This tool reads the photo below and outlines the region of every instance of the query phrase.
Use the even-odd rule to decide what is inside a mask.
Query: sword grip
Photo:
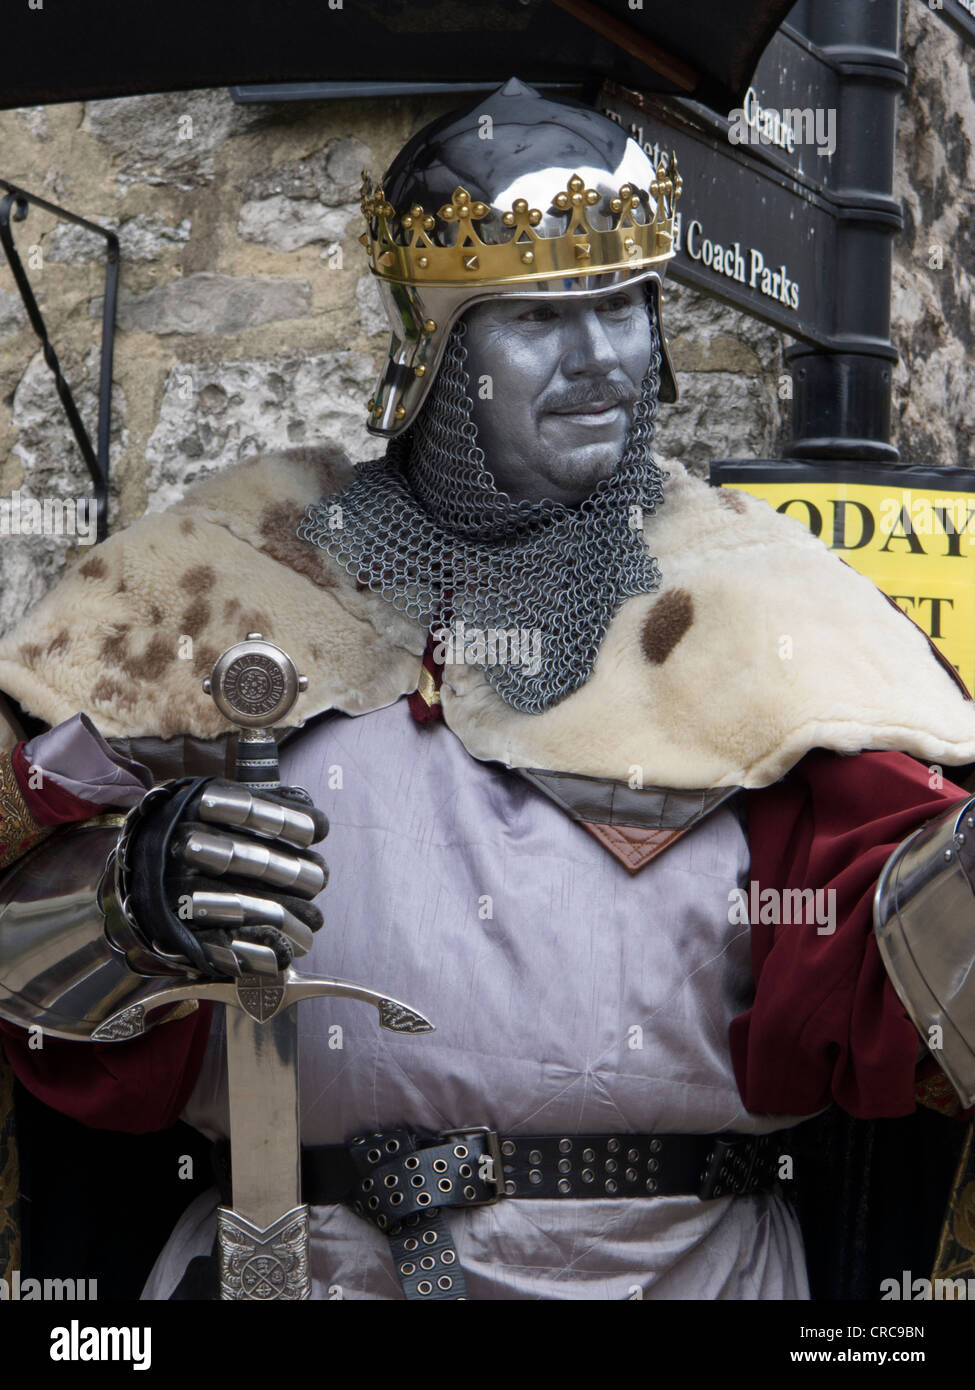
[[[235,776],[237,781],[247,785],[250,790],[272,790],[280,787],[280,774],[276,742],[270,729],[240,728],[238,736]]]
[[[273,728],[290,713],[300,693],[308,688],[307,677],[299,675],[293,662],[282,649],[264,639],[260,633],[251,632],[245,640],[230,647],[219,656],[210,675],[203,683],[203,691],[212,697],[220,713],[238,728],[236,780],[253,790],[271,790],[280,787],[280,774]]]

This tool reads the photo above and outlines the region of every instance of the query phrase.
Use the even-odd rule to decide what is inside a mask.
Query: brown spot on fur
[[[183,534],[194,534],[196,529],[194,520],[189,517],[183,517],[180,522],[180,529]]]
[[[718,487],[717,492],[717,502],[739,514],[744,513],[748,507],[744,496],[740,491]]]
[[[324,653],[320,646],[316,643],[312,642],[310,645],[310,653],[313,659],[320,662],[324,657]]]
[[[224,605],[223,614],[224,621],[230,622],[240,610],[240,601],[234,597],[225,601]]]
[[[128,623],[119,627],[116,632],[108,635],[102,640],[101,653],[102,660],[125,669],[128,658],[127,645]]]
[[[219,655],[218,649],[205,645],[195,648],[193,662],[193,674],[200,677],[209,675]]]
[[[315,545],[296,536],[296,528],[306,512],[303,505],[283,502],[270,504],[263,511],[260,522],[260,531],[262,536],[261,549],[272,557],[297,572],[305,575],[322,588],[335,588],[336,578],[325,554]]]
[[[153,636],[143,652],[138,654],[130,652],[127,645],[128,624],[120,626],[116,633],[103,638],[101,653],[104,662],[118,667],[125,675],[138,680],[153,680],[159,677],[173,658],[173,641],[160,635]]]
[[[157,635],[150,642],[141,656],[132,658],[127,665],[128,674],[150,680],[157,679],[174,658],[173,646],[170,640]]]
[[[127,585],[124,577],[119,579],[115,591],[118,595],[127,591]]]
[[[62,629],[52,638],[47,647],[47,654],[50,655],[62,652],[68,647],[70,640],[69,634],[66,629]]]
[[[93,580],[104,577],[107,572],[107,567],[105,561],[99,556],[95,555],[88,558],[79,568],[79,572],[84,578]]]
[[[150,620],[153,625],[157,625],[162,622],[164,615],[162,609],[154,603],[149,604],[149,614]]]
[[[132,706],[135,700],[135,692],[109,676],[102,676],[92,689],[92,701],[100,703],[114,703],[120,707],[127,708]]]
[[[44,648],[38,644],[32,643],[25,643],[20,646],[18,650],[25,664],[31,667],[37,662],[44,653]]]
[[[181,587],[188,592],[196,594],[206,593],[212,588],[216,581],[216,574],[211,566],[202,564],[189,568],[180,580]]]
[[[662,665],[693,623],[693,601],[690,594],[680,588],[663,593],[653,607],[644,624],[641,640],[642,649],[647,660],[654,665]]]
[[[192,637],[198,636],[208,624],[211,616],[211,608],[204,598],[200,597],[185,609],[181,617],[181,630]]]

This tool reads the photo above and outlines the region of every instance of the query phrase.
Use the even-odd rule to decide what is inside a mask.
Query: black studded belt
[[[428,1134],[402,1128],[354,1137],[347,1146],[302,1147],[302,1199],[311,1206],[345,1203],[388,1235],[396,1267],[407,1299],[427,1301],[466,1299],[466,1288],[442,1209],[484,1206],[504,1199],[643,1198],[692,1194],[704,1201],[769,1191],[778,1183],[788,1130],[760,1136],[729,1133],[698,1135],[501,1135],[484,1126]],[[214,1166],[226,1201],[229,1194],[229,1146],[223,1140],[214,1146]]]

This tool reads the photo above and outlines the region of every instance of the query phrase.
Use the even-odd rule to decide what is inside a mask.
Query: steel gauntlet
[[[887,862],[878,881],[874,902],[874,921],[881,957],[899,998],[966,1108],[975,1104],[975,797],[958,803],[904,840]]]
[[[280,971],[310,948],[314,932],[322,926],[322,912],[311,902],[328,880],[323,858],[308,848],[327,834],[327,820],[301,788],[253,792],[244,785],[218,778],[185,778],[154,787],[129,814],[115,856],[117,897],[129,931],[175,974],[188,968],[209,978],[236,976],[256,968],[270,946]]]

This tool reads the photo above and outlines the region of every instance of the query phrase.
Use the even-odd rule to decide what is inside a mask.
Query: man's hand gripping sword
[[[262,1301],[307,1299],[310,1295],[308,1206],[301,1203],[297,1017],[293,1005],[305,998],[332,996],[363,1000],[378,1008],[381,1026],[400,1033],[432,1032],[434,1026],[420,1013],[386,994],[337,979],[303,975],[291,968],[281,971],[272,947],[234,938],[227,949],[209,947],[209,957],[236,978],[226,982],[201,979],[195,982],[149,979],[123,1009],[103,1022],[92,1040],[113,1040],[143,1031],[148,1011],[184,999],[208,999],[226,1004],[226,1044],[229,1085],[233,1206],[217,1209],[221,1299]],[[287,716],[307,682],[282,650],[253,633],[221,654],[204,686],[224,716],[240,728],[236,774],[238,782],[256,792],[279,786],[276,746],[271,729]]]

